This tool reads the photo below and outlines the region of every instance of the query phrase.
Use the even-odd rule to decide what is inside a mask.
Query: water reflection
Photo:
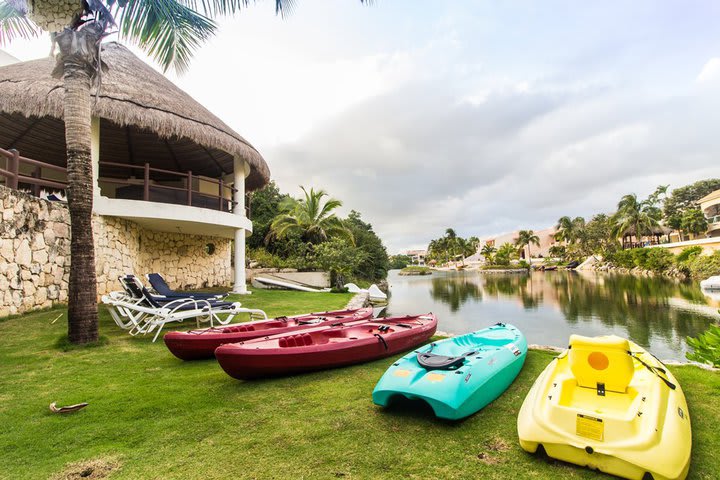
[[[685,336],[695,336],[704,331],[711,322],[720,318],[718,301],[703,295],[697,283],[624,275],[566,272],[536,272],[531,275],[484,275],[477,272],[436,273],[431,277],[402,277],[391,271],[390,278],[392,293],[387,314],[400,314],[433,310],[441,321],[438,329],[461,334],[499,321],[515,324],[524,331],[530,343],[564,345],[571,333],[594,335],[615,333],[629,338],[652,351],[661,358],[683,360],[687,348]]]

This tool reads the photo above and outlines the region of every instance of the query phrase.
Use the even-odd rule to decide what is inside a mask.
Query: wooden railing
[[[49,179],[43,177],[43,169],[61,173],[66,176],[66,168],[31,159],[20,156],[19,152],[15,149],[5,150],[0,148],[0,157],[5,158],[6,162],[5,168],[0,168],[0,175],[6,178],[6,186],[13,189],[18,189],[20,184],[29,185],[34,195],[39,196],[42,187],[57,190],[65,190],[68,183]],[[21,165],[26,165],[34,167],[30,177],[21,173]]]
[[[124,193],[127,199],[132,199],[165,203],[181,204],[229,212],[233,212],[235,204],[234,199],[236,189],[222,180],[205,176],[195,175],[190,171],[183,173],[151,167],[149,163],[137,165],[100,161],[100,174],[105,168],[123,169],[129,172],[126,178],[100,177],[99,181],[122,187],[138,187],[141,191],[128,190],[116,192],[115,198],[121,198]],[[4,177],[6,186],[15,190],[22,186],[28,186],[35,196],[40,196],[42,188],[54,190],[66,190],[67,180],[51,179],[43,177],[43,171],[59,172],[66,179],[67,171],[65,167],[50,164],[21,156],[16,149],[5,150],[0,148],[0,167],[5,158],[5,168],[0,168],[0,177]],[[216,185],[217,193],[202,192],[193,186],[196,179]],[[157,183],[153,177],[172,178],[183,186],[174,186]],[[250,207],[248,195],[246,196],[245,207],[246,218],[250,218]],[[32,170],[30,175],[20,173]]]
[[[146,201],[158,201],[165,203],[185,204],[189,206],[197,206],[224,211],[232,212],[236,203],[233,199],[236,189],[226,184],[223,180],[199,175],[194,175],[192,171],[184,172],[179,172],[151,167],[149,163],[137,165],[100,161],[99,164],[102,172],[104,167],[127,169],[131,172],[126,179],[100,176],[99,180],[106,183],[124,186],[142,186],[142,192],[127,192],[129,197]],[[217,185],[217,193],[206,193],[194,188],[194,179]],[[154,182],[151,177],[159,175],[170,177],[185,185],[181,186],[164,185]],[[164,198],[153,200],[153,196]],[[140,171],[143,179],[137,177]],[[115,198],[121,198],[122,192]]]

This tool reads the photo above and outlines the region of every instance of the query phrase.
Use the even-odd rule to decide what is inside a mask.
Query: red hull
[[[411,349],[428,341],[436,331],[438,319],[432,314],[427,315],[386,318],[380,318],[343,326],[308,329],[296,334],[277,335],[267,338],[251,340],[247,342],[224,345],[215,350],[215,356],[225,372],[237,379],[248,379],[289,374],[331,368],[365,362],[386,357]]]
[[[347,310],[308,314],[294,317],[280,317],[276,319],[256,321],[185,332],[169,332],[164,337],[164,341],[171,353],[183,360],[192,360],[210,358],[214,355],[215,349],[224,344],[240,342],[271,335],[292,333],[310,328],[323,326],[327,327],[339,323],[355,322],[372,318],[373,308],[362,308],[355,310]]]

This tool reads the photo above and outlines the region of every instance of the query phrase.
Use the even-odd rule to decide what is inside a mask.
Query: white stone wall
[[[67,302],[70,258],[70,237],[69,214],[65,204],[43,200],[0,186],[0,213],[3,219],[0,228],[0,317]],[[116,278],[127,273],[143,274],[153,272],[163,273],[171,287],[180,289],[231,285],[232,280],[231,253],[231,240],[217,237],[188,235],[151,231],[133,222],[118,218],[96,216],[94,220],[95,252],[99,296],[120,288]],[[215,252],[209,255],[206,250],[208,244],[215,245]]]

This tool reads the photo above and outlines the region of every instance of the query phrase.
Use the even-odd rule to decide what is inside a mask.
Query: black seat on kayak
[[[429,353],[430,352],[421,352],[417,354],[417,360],[420,365],[427,370],[448,370],[460,368],[464,363],[465,358],[473,355],[478,352],[471,351],[459,356],[447,356]]]

